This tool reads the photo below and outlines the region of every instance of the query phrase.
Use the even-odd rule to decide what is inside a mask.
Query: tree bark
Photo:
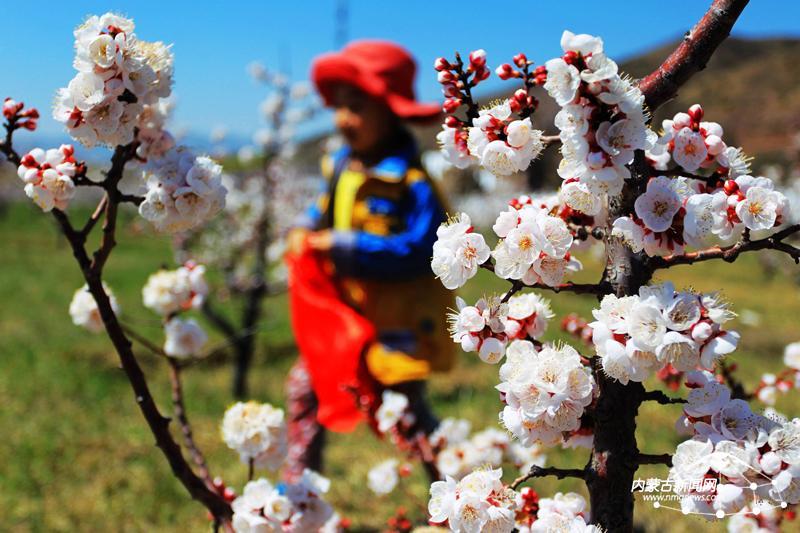
[[[634,498],[631,489],[638,462],[639,452],[635,436],[637,414],[645,392],[641,383],[631,382],[625,385],[605,375],[599,363],[599,358],[594,358],[594,377],[601,391],[594,410],[595,428],[593,447],[589,462],[586,467],[586,481],[589,492],[593,523],[598,524],[608,531],[633,531]],[[607,261],[602,282],[609,287],[610,293],[620,296],[636,294],[641,286],[646,285],[652,277],[652,271],[643,253],[634,253],[616,237],[612,237],[610,225],[616,218],[627,215],[633,211],[633,203],[638,195],[642,193],[647,181],[647,170],[643,152],[638,152],[632,168],[632,178],[627,181],[620,197],[610,199],[608,222],[604,239]]]
[[[590,498],[592,522],[611,532],[633,532],[634,499],[631,489],[635,473],[639,465],[639,453],[635,436],[637,412],[646,392],[640,383],[630,382],[626,386],[606,376],[595,357],[594,372],[600,393],[595,409],[595,431],[592,453],[586,468],[586,480]],[[718,46],[727,36],[749,0],[715,0],[705,15],[685,37],[676,50],[651,74],[642,80],[639,85],[651,112],[676,95],[680,87],[696,73],[703,69]],[[606,264],[601,284],[608,287],[609,292],[618,296],[635,295],[640,287],[650,282],[655,264],[641,253],[634,253],[617,238],[611,236],[610,225],[617,217],[633,214],[635,199],[644,192],[650,173],[643,152],[638,151],[631,167],[631,177],[626,183],[620,196],[609,200],[608,224],[604,237]]]

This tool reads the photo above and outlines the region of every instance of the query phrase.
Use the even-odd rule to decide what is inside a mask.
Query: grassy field
[[[0,531],[201,531],[210,529],[201,506],[189,500],[153,443],[108,340],[102,335],[93,335],[72,325],[66,310],[73,292],[82,284],[76,265],[51,220],[29,204],[17,204],[0,213],[0,432]],[[734,358],[746,383],[753,384],[762,372],[778,370],[784,344],[800,339],[798,288],[783,276],[768,277],[754,257],[745,257],[735,264],[712,262],[668,272],[677,286],[708,290],[722,289],[739,313],[747,310],[760,317],[760,325],[736,324],[744,337]],[[366,487],[366,472],[377,462],[394,454],[390,446],[373,438],[363,428],[350,435],[335,435],[330,441],[326,474],[334,480],[330,502],[360,530],[377,531],[400,502],[413,510],[414,518],[424,519],[420,503],[427,500],[427,487],[419,468],[401,490],[386,498],[375,498]],[[169,238],[148,233],[132,215],[125,212],[118,247],[107,266],[107,280],[121,303],[125,323],[161,342],[159,319],[141,306],[141,288],[148,275],[171,258]],[[225,409],[230,403],[230,364],[199,364],[186,374],[186,400],[200,446],[206,451],[214,474],[223,476],[232,487],[241,488],[247,472],[220,439],[218,427]],[[470,355],[464,355],[457,370],[432,382],[431,397],[438,415],[466,417],[478,429],[496,424],[499,403],[494,389],[497,368],[485,365]],[[284,298],[271,300],[268,315],[258,335],[259,355],[250,378],[253,399],[282,405],[282,382],[294,358]],[[638,439],[643,452],[668,453],[679,441],[672,428],[680,407],[645,406],[641,411]],[[691,527],[718,531],[720,527],[667,510],[654,510],[641,503],[637,508],[637,522],[648,531],[685,531]],[[165,365],[143,350],[137,350],[157,400],[165,411],[169,405],[169,387]],[[587,317],[595,301],[590,297],[558,295],[552,304],[559,317],[574,311]],[[552,450],[547,463],[562,466],[583,466],[587,452]],[[483,275],[463,292],[468,300],[503,287],[497,280]],[[540,480],[534,485],[544,496],[556,490],[580,489],[574,483]],[[786,397],[777,406],[788,415],[800,416],[800,402]],[[646,467],[640,477],[666,475],[666,467]],[[546,339],[565,338],[554,324]],[[586,281],[597,277],[597,271],[583,272],[578,279]]]

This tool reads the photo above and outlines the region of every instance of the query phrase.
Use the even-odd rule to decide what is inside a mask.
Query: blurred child
[[[331,381],[338,391],[349,385],[355,367],[350,358],[359,358],[358,366],[367,373],[378,399],[383,388],[405,393],[416,421],[412,430],[433,431],[438,424],[425,399],[425,382],[431,371],[450,370],[454,360],[454,345],[447,335],[446,312],[453,305],[452,296],[431,273],[430,260],[438,226],[446,219],[446,210],[434,184],[421,168],[416,145],[404,123],[437,120],[441,106],[416,102],[413,87],[416,65],[409,53],[397,45],[381,41],[361,41],[350,44],[340,52],[323,55],[314,62],[311,76],[326,105],[333,108],[335,124],[347,145],[321,163],[327,186],[301,223],[289,234],[287,260],[309,253],[330,263],[336,295],[346,307],[337,311],[333,299],[300,314],[298,307],[308,303],[307,295],[293,295],[293,326],[302,356],[291,372],[287,384],[290,443],[288,476],[297,475],[304,467],[321,470],[324,428],[349,431],[354,424],[355,394],[336,404],[329,386]],[[354,310],[368,335],[347,337],[355,324],[346,317],[348,308]],[[300,293],[299,282],[290,283],[290,292]]]

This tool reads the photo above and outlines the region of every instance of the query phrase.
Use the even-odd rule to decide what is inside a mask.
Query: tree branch
[[[749,400],[756,396],[758,392],[758,389],[752,393],[748,393],[742,383],[732,374],[735,369],[735,365],[728,366],[723,359],[718,362],[719,366],[720,374],[731,390],[731,398],[736,399]]]
[[[708,249],[677,255],[650,258],[649,262],[653,269],[661,269],[684,264],[692,264],[698,262],[715,259],[722,259],[727,262],[734,262],[741,253],[769,249],[781,251],[791,256],[795,263],[800,263],[800,249],[781,241],[800,231],[800,224],[795,224],[784,229],[767,238],[756,240],[742,240],[733,245],[726,247],[713,247]]]
[[[126,203],[130,203],[138,206],[144,201],[144,197],[134,195],[124,194],[119,194],[119,202]]]
[[[684,84],[696,73],[704,69],[715,50],[729,34],[734,24],[747,4],[749,0],[714,0],[712,5],[700,21],[684,36],[683,41],[655,71],[640,81],[639,86],[645,97],[646,104],[652,113],[664,103],[676,96],[680,87]]]
[[[637,458],[637,465],[654,464],[661,464],[666,465],[672,467],[672,454],[648,454],[640,453]]]
[[[108,202],[108,196],[106,193],[103,197],[98,204],[95,210],[83,227],[80,231],[84,238],[88,237],[95,225],[96,225],[105,209]]]
[[[603,295],[609,293],[609,286],[605,283],[578,284],[570,282],[555,286],[551,286],[540,284],[527,285],[518,280],[509,280],[512,286],[503,297],[503,302],[507,301],[510,297],[524,288],[552,291],[556,293],[565,292],[572,292],[578,294],[586,294]],[[488,261],[479,266],[491,272],[495,272],[494,265]]]
[[[117,185],[122,178],[125,165],[134,155],[138,143],[135,141],[125,146],[117,146],[112,157],[112,165],[103,184],[109,199],[106,203],[102,237],[100,247],[94,252],[91,269],[99,278],[102,273],[102,269],[116,243],[115,234],[118,206],[123,196],[117,189]]]
[[[85,249],[80,235],[74,230],[63,212],[54,208],[53,213],[72,248],[73,253],[81,268],[89,290],[95,300],[109,338],[117,351],[121,364],[134,392],[136,401],[156,440],[156,445],[160,448],[167,459],[174,474],[181,482],[193,498],[201,502],[217,518],[225,521],[230,520],[232,513],[230,506],[220,495],[209,488],[203,479],[197,476],[182,455],[180,447],[173,438],[169,430],[169,420],[160,413],[150,391],[144,374],[132,350],[131,344],[127,337],[112,308],[99,273],[92,269],[92,262]]]
[[[5,140],[0,143],[0,153],[4,154],[8,161],[18,167],[21,163],[21,159],[17,152],[13,149],[12,142],[13,130],[14,132],[13,124],[10,122],[5,124],[6,132]]]
[[[81,232],[75,230],[65,213],[53,208],[52,214],[69,243],[75,258],[82,272],[88,288],[96,303],[107,333],[120,359],[122,368],[131,385],[138,405],[159,447],[169,463],[173,473],[194,499],[200,502],[224,525],[228,524],[232,516],[232,508],[219,494],[209,488],[203,479],[197,476],[182,455],[180,446],[175,442],[169,430],[169,420],[160,413],[150,391],[144,374],[132,350],[131,344],[124,332],[112,308],[101,279],[101,269],[95,269],[85,247],[85,238]],[[121,176],[127,151],[135,152],[135,142],[125,147],[118,147],[115,152],[108,178],[110,185],[108,206],[117,206],[113,193]],[[12,129],[7,126],[6,140],[0,144],[0,150],[11,163],[19,165],[20,159],[12,144]],[[103,262],[113,246],[114,217],[112,215],[101,250],[105,249]]]
[[[234,339],[237,337],[238,333],[232,322],[225,316],[213,307],[208,298],[204,302],[201,310],[206,318],[211,322],[213,326],[222,331],[225,336],[230,339]]]
[[[642,401],[654,401],[662,405],[677,404],[681,404],[686,403],[686,400],[681,398],[673,398],[658,390],[654,390],[652,391],[646,391],[643,396]]]
[[[123,330],[129,337],[138,342],[157,355],[164,357],[168,362],[170,369],[170,379],[174,414],[179,422],[185,445],[198,469],[198,475],[203,479],[211,491],[215,489],[204,455],[194,441],[192,428],[187,416],[183,396],[183,389],[180,375],[181,365],[177,360],[169,356],[164,350],[133,330],[125,324],[120,324]]]
[[[573,478],[585,479],[585,469],[565,469],[553,467],[542,467],[534,465],[532,466],[527,474],[521,476],[514,480],[510,486],[511,489],[515,490],[524,482],[537,477],[556,476],[558,479]]]
[[[210,490],[214,490],[213,481],[204,455],[194,441],[192,428],[187,416],[183,396],[183,392],[180,374],[181,368],[177,361],[172,358],[167,358],[170,368],[170,378],[172,393],[172,399],[174,414],[179,423],[183,437],[184,444],[189,451],[193,461],[197,467],[199,477],[203,479]]]

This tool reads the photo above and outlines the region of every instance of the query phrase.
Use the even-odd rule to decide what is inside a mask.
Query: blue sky
[[[290,73],[293,79],[306,79],[311,58],[334,48],[336,0],[278,2],[266,0],[189,2],[140,0],[135,2],[70,0],[65,2],[15,2],[13,13],[4,15],[5,22],[0,37],[0,86],[2,94],[21,99],[43,111],[40,130],[48,135],[62,130],[50,117],[49,109],[55,89],[66,85],[72,76],[72,30],[86,15],[114,11],[134,17],[140,39],[174,42],[176,111],[174,125],[204,136],[218,124],[247,138],[261,124],[256,107],[266,93],[245,74],[246,65],[255,60]],[[421,67],[417,85],[421,99],[440,100],[440,91],[431,67],[435,57],[478,48],[486,49],[491,67],[508,60],[519,50],[539,64],[559,53],[559,38],[563,29],[603,36],[608,54],[620,60],[681,36],[702,15],[711,0],[572,1],[525,1],[509,2],[461,0],[457,2],[422,0],[385,1],[348,0],[348,38],[383,38],[398,41],[412,51]],[[733,34],[741,36],[800,36],[800,1],[752,0],[737,24]],[[320,118],[317,127],[326,127],[327,117]],[[485,87],[497,89],[503,82],[497,81]]]

